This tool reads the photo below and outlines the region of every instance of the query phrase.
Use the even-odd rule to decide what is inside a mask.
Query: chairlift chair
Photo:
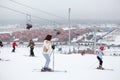
[[[27,14],[26,17],[26,29],[30,30],[32,28],[31,15]]]

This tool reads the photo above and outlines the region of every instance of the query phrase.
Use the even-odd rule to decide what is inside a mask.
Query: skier
[[[3,44],[1,40],[0,41],[0,47],[3,47]],[[2,60],[1,57],[0,60]],[[1,54],[1,50],[0,52]]]
[[[13,47],[12,52],[16,52],[15,51],[16,48],[15,48],[17,45],[16,41],[13,41],[12,46]]]
[[[102,67],[103,62],[102,57],[104,54],[103,55],[104,46],[100,46],[100,47],[97,53],[97,58],[99,62],[99,67],[96,68],[99,69],[103,69],[101,70],[105,69]]]
[[[34,43],[32,39],[29,41],[29,45],[26,47],[30,47],[30,56],[35,56],[34,54],[34,50],[33,52],[35,44]]]
[[[47,35],[44,40],[43,49],[43,55],[46,61],[44,67],[40,70],[43,71],[51,71],[53,70],[49,68],[50,59],[51,45],[51,41],[52,35]]]
[[[3,44],[1,40],[0,41],[0,47],[3,47]]]

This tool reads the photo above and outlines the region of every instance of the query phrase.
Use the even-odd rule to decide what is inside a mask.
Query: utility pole
[[[69,28],[69,55],[71,52],[70,48],[71,40],[71,31],[70,20],[70,16],[71,8],[69,8],[68,12],[68,16]]]
[[[96,26],[94,26],[94,54],[96,54]]]

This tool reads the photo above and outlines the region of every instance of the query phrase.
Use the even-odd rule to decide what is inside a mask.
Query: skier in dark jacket
[[[30,56],[34,56],[34,50],[33,52],[35,44],[34,43],[32,39],[29,41],[29,45],[26,47],[30,47]]]
[[[3,44],[1,40],[0,41],[0,47],[3,47]],[[1,57],[0,60],[2,60]],[[0,52],[1,54],[1,50]]]
[[[0,41],[0,47],[3,47],[3,44],[1,40]]]

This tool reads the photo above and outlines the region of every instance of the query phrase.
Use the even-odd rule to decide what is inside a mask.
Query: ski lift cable
[[[0,6],[2,8],[4,8],[18,13],[26,15],[30,15],[35,18],[41,19],[49,22],[53,22],[57,24],[57,22],[47,19],[36,16],[30,14],[20,11],[14,9],[1,5]]]
[[[66,18],[59,16],[56,15],[52,13],[42,10],[29,6],[19,2],[13,0],[9,0],[12,2],[17,4],[28,8],[34,10],[41,12],[45,14],[50,15],[56,17],[61,18],[66,20]]]
[[[26,13],[13,9],[10,8],[2,5],[0,5],[1,8],[4,8],[15,12],[26,15]]]

